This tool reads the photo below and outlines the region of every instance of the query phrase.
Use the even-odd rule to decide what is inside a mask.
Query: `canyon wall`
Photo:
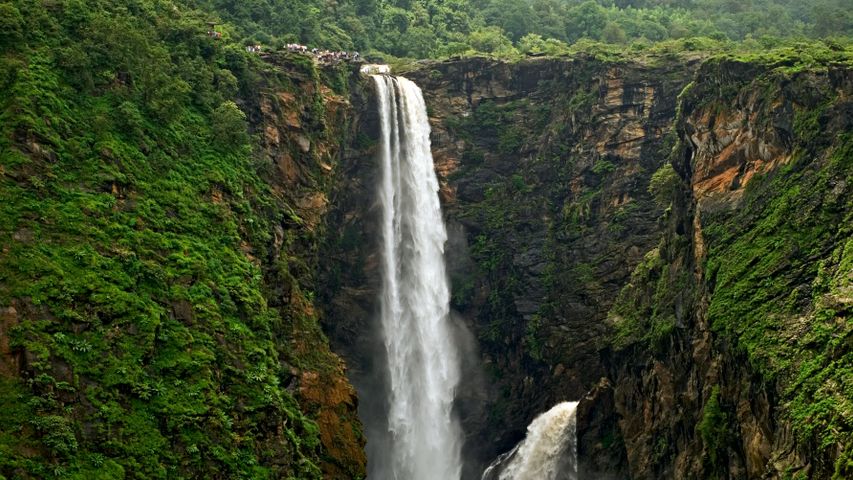
[[[534,415],[563,400],[577,400],[608,374],[598,352],[610,331],[604,320],[611,305],[634,268],[658,240],[661,208],[647,191],[650,177],[663,165],[675,139],[672,128],[676,114],[676,98],[691,77],[697,62],[662,62],[657,65],[613,64],[582,56],[574,59],[533,59],[514,64],[478,60],[435,64],[412,73],[426,91],[433,122],[433,145],[438,170],[442,175],[446,215],[458,237],[448,253],[453,282],[454,306],[469,322],[478,340],[489,387],[484,415],[469,425],[481,450],[471,452],[482,459],[513,447]],[[599,432],[607,443],[600,450],[600,470],[621,473],[624,461],[615,424],[610,423]]]
[[[364,439],[356,412],[357,397],[319,325],[315,300],[318,245],[323,236],[328,200],[342,146],[351,137],[350,68],[320,70],[303,56],[273,55],[264,62],[242,55],[231,55],[218,69],[219,83],[237,89],[236,103],[225,101],[200,80],[195,86],[222,105],[215,109],[199,108],[197,98],[167,97],[171,107],[156,117],[118,82],[93,95],[77,91],[58,80],[41,84],[51,68],[24,68],[11,78],[10,102],[37,102],[37,118],[26,107],[5,111],[0,191],[2,198],[0,240],[0,478],[324,478],[351,479],[365,476]],[[40,84],[39,96],[20,97]]]
[[[597,478],[824,478],[844,474],[850,453],[847,360],[849,356],[849,260],[850,66],[827,59],[808,65],[794,59],[721,60],[685,54],[615,62],[586,56],[504,62],[480,58],[421,63],[403,73],[423,88],[431,119],[433,148],[450,237],[446,254],[453,287],[452,305],[470,355],[458,406],[468,437],[466,478],[476,478],[483,465],[515,444],[532,418],[560,401],[581,399],[579,425],[582,472]],[[370,112],[370,90],[363,90],[357,146],[344,162],[344,177],[333,193],[323,279],[324,324],[335,349],[347,359],[355,385],[366,391],[382,391],[382,353],[373,336],[378,282],[372,150],[377,128]],[[362,414],[382,414],[382,400],[362,396]]]
[[[851,162],[851,91],[853,71],[840,61],[810,68],[796,62],[767,65],[729,59],[706,62],[681,97],[678,125],[679,143],[672,152],[671,203],[663,218],[666,228],[660,243],[634,273],[607,319],[615,328],[612,350],[604,351],[615,385],[615,402],[634,478],[687,477],[720,478],[847,478],[850,474],[851,436],[850,394],[851,324]]]

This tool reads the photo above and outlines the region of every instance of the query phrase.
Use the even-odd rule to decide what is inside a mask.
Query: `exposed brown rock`
[[[283,223],[273,226],[269,245],[262,248],[246,243],[240,246],[244,253],[263,268],[273,287],[272,304],[283,305],[282,311],[291,330],[281,333],[287,344],[282,346],[282,362],[286,365],[306,363],[297,359],[311,358],[316,369],[289,367],[293,378],[287,388],[296,394],[303,412],[318,424],[322,449],[320,466],[326,479],[347,479],[363,477],[365,472],[364,440],[356,413],[357,403],[354,390],[348,381],[340,358],[329,350],[329,345],[316,325],[318,313],[313,298],[307,292],[317,290],[312,273],[317,263],[316,250],[323,237],[323,226],[327,219],[330,190],[345,143],[349,136],[348,127],[358,114],[348,100],[317,84],[316,80],[273,56],[267,59],[289,74],[293,88],[286,91],[263,92],[254,108],[248,112],[253,128],[263,134],[260,160],[270,166],[267,180],[278,198],[277,208],[284,213]],[[259,257],[269,249],[269,258]],[[324,106],[320,112],[315,108],[318,103]],[[289,270],[282,273],[280,265]]]

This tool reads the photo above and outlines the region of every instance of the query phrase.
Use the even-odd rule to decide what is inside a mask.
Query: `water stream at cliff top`
[[[418,86],[405,78],[386,75],[372,75],[378,98],[381,135],[379,158],[381,165],[379,196],[382,214],[381,235],[383,278],[381,300],[381,325],[388,366],[389,383],[386,439],[367,440],[381,441],[386,448],[369,450],[385,458],[368,458],[369,477],[373,480],[458,480],[461,472],[461,428],[452,411],[455,392],[460,376],[459,354],[452,331],[449,315],[450,294],[444,261],[444,247],[447,236],[438,196],[439,185],[434,169],[429,137],[430,131],[425,103]]]
[[[481,480],[578,480],[577,465],[576,422],[576,411],[578,402],[563,402],[535,418],[527,428],[527,436],[513,450],[498,457],[484,472]]]

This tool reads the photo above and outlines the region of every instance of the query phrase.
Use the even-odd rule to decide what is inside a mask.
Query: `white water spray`
[[[375,462],[382,471],[371,468],[370,477],[376,480],[458,480],[461,472],[461,430],[451,411],[460,373],[459,356],[449,319],[449,290],[444,261],[444,245],[447,238],[437,193],[439,186],[434,170],[429,137],[430,130],[424,101],[419,88],[406,78],[383,75],[373,75],[378,98],[382,135],[380,148],[381,180],[379,199],[382,210],[383,286],[381,302],[382,327],[389,369],[390,391],[388,419],[388,451],[380,453],[391,457]]]
[[[577,480],[576,411],[578,402],[563,402],[533,420],[527,429],[527,436],[511,451],[499,457],[484,472],[481,480]]]

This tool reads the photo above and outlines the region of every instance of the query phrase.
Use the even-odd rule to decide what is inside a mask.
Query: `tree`
[[[246,116],[233,101],[226,101],[214,110],[212,128],[215,142],[223,147],[238,147],[245,144],[250,140],[247,131]]]
[[[814,6],[814,13],[815,23],[813,28],[815,36],[824,37],[836,34],[848,34],[853,33],[853,16],[848,9],[844,9],[829,2],[821,2]]]
[[[517,53],[511,42],[503,33],[500,28],[492,26],[481,28],[471,33],[468,40],[470,45],[477,51],[485,53],[490,53],[501,56],[513,53]]]
[[[582,38],[599,38],[599,32],[603,29],[607,22],[607,12],[603,7],[593,0],[590,0],[570,9],[568,14],[570,19],[567,22],[567,38],[572,41]]]
[[[13,44],[21,39],[23,18],[19,10],[12,4],[4,3],[0,5],[0,46],[13,46]]]
[[[501,27],[506,34],[512,39],[516,41],[527,33],[532,31],[535,27],[534,23],[535,17],[534,13],[526,2],[494,2],[491,7],[485,14],[487,22],[491,25],[495,25]]]
[[[624,30],[616,23],[611,21],[607,23],[601,32],[601,40],[607,43],[616,44],[623,44],[627,42],[627,36]]]
[[[404,55],[416,58],[429,58],[435,47],[436,41],[435,35],[429,27],[419,26],[415,26],[410,28],[401,38]]]
[[[522,53],[529,54],[534,54],[543,53],[545,50],[545,42],[541,35],[530,33],[521,38],[518,43],[518,48]]]

